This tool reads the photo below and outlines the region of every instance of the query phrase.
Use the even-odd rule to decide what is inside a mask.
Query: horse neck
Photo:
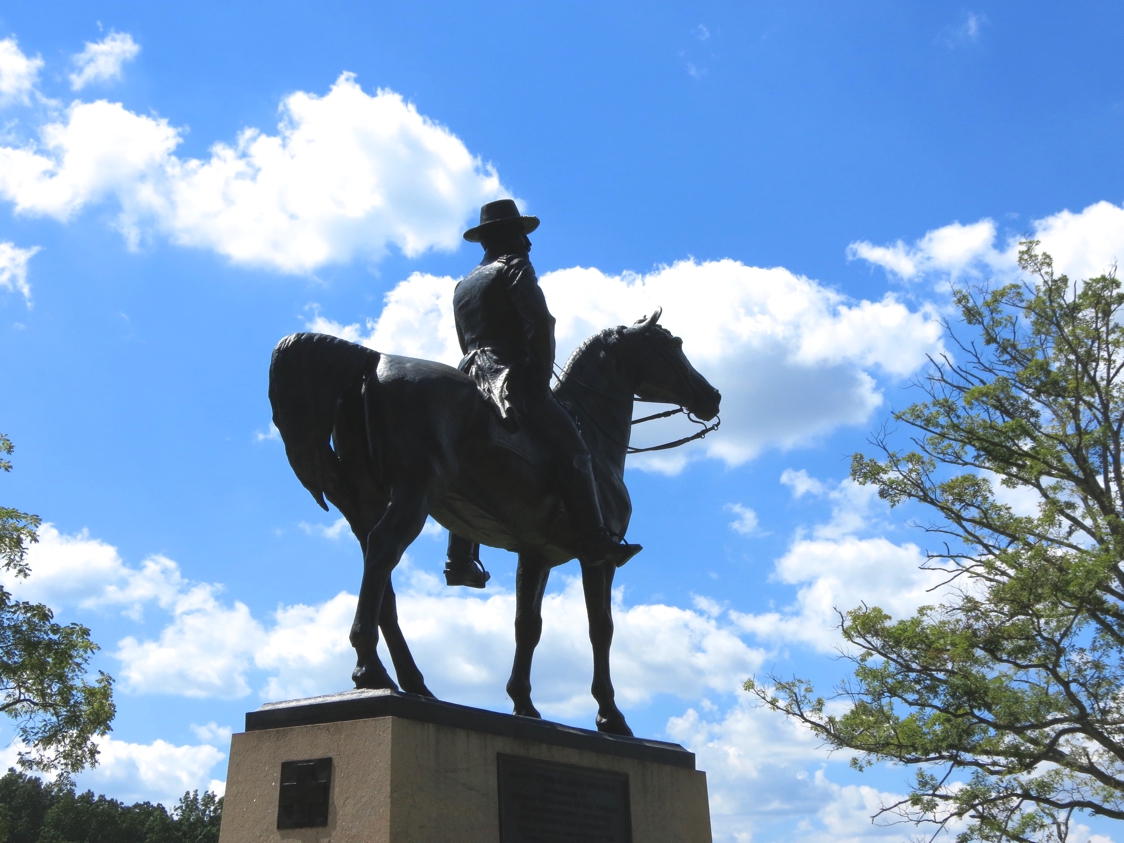
[[[605,365],[601,355],[614,355],[614,346],[601,334],[593,338],[574,353],[560,377],[555,393],[557,397],[570,407],[580,427],[583,438],[595,462],[611,467],[618,476],[622,476],[631,432],[631,422],[633,411],[633,391],[616,372],[617,366]]]

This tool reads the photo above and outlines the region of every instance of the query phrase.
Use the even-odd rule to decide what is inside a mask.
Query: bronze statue
[[[515,657],[507,689],[517,715],[539,717],[531,700],[530,667],[542,629],[541,604],[551,567],[579,558],[595,664],[592,692],[598,703],[597,728],[603,732],[632,734],[615,702],[608,664],[612,636],[611,591],[615,570],[639,548],[621,543],[632,512],[623,477],[635,399],[678,405],[704,421],[716,418],[721,396],[684,357],[681,341],[658,324],[659,311],[631,326],[606,329],[590,338],[572,355],[551,394],[545,396],[553,354],[552,323],[521,241],[538,222],[494,203],[481,212],[484,227],[497,220],[507,226],[500,243],[458,288],[455,301],[468,374],[443,364],[384,354],[331,336],[303,333],[282,339],[272,355],[269,392],[274,417],[295,474],[324,509],[330,501],[347,520],[363,550],[364,570],[350,640],[358,655],[352,678],[358,688],[397,688],[376,653],[381,628],[403,691],[431,696],[398,626],[391,572],[430,516],[465,541],[518,552]],[[524,341],[487,322],[499,315],[514,283],[537,304],[526,310],[533,328]],[[501,302],[482,305],[472,299],[494,294]],[[486,251],[492,233],[500,234],[503,226],[483,231]]]

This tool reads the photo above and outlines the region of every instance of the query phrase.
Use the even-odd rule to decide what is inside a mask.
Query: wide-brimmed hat
[[[515,202],[511,199],[501,199],[483,205],[480,211],[480,224],[463,233],[464,240],[471,242],[479,242],[491,231],[502,226],[521,222],[523,234],[528,234],[534,231],[539,225],[539,219],[534,216],[520,214]]]

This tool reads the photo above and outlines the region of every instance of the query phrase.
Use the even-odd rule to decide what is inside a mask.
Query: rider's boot
[[[642,545],[625,543],[621,538],[612,536],[604,525],[592,470],[591,460],[588,455],[579,455],[573,459],[573,471],[562,477],[563,499],[573,525],[579,536],[577,554],[583,564],[596,566],[607,563],[620,567],[642,550]]]
[[[448,586],[464,586],[482,589],[490,578],[490,574],[484,568],[479,558],[479,545],[450,532],[445,569],[445,577]]]

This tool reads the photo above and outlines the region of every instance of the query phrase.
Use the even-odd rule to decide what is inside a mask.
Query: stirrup
[[[447,560],[444,571],[447,586],[464,586],[481,589],[485,588],[486,583],[490,580],[490,575],[477,557],[462,561]]]
[[[586,540],[586,546],[578,555],[579,560],[585,565],[596,566],[607,563],[612,563],[615,567],[620,568],[643,549],[642,545],[626,543],[622,540],[616,541],[606,534],[604,543],[599,547],[589,547],[593,542]]]

